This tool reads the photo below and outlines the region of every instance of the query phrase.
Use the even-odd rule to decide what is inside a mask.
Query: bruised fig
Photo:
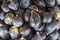
[[[32,10],[31,13],[30,20],[30,24],[35,30],[39,30],[38,29],[41,24],[41,19],[40,15],[36,12]]]
[[[29,21],[30,15],[30,11],[28,10],[26,10],[25,14],[24,12],[24,17],[25,21]]]
[[[23,21],[21,17],[17,15],[13,20],[13,25],[19,27],[23,24]]]
[[[38,7],[42,8],[43,7],[44,8],[46,6],[44,0],[34,0],[34,2]]]
[[[55,4],[55,0],[45,0],[46,5],[49,7],[53,7]]]
[[[43,17],[43,23],[51,23],[52,21],[52,15],[48,14],[44,14]]]
[[[0,12],[0,19],[3,20],[4,20],[5,16],[6,15],[2,12]]]
[[[41,37],[41,36],[38,31],[32,38],[31,40],[43,40]]]
[[[28,8],[30,4],[30,0],[20,0],[20,7],[23,8]]]
[[[22,37],[18,40],[28,40],[23,36],[20,36]]]
[[[9,12],[10,10],[8,7],[8,3],[5,1],[3,1],[1,5],[1,10],[2,8],[3,12]]]
[[[57,27],[57,22],[55,20],[54,22],[50,23],[52,24],[46,25],[45,31],[46,29],[46,33],[47,35],[53,32],[53,30],[54,32]]]
[[[23,27],[20,28],[20,34],[24,36],[28,36],[30,34],[31,30],[29,26],[30,25],[24,24]]]
[[[49,35],[51,40],[57,40],[59,36],[59,33],[55,31],[56,32],[54,32]]]
[[[12,25],[12,22],[14,17],[14,13],[10,13],[6,14],[6,15],[4,19],[4,22],[7,24]]]
[[[12,26],[9,31],[9,33],[12,39],[19,37],[18,36],[18,28],[14,26]]]

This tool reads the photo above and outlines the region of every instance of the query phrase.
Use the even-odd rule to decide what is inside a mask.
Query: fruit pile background
[[[0,40],[60,40],[60,0],[0,0]]]

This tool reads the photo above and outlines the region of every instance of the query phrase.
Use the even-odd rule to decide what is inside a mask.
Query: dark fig
[[[23,8],[28,8],[30,4],[30,0],[20,0],[20,7]]]
[[[18,4],[10,3],[8,6],[9,8],[13,10],[17,10],[18,8]]]
[[[45,24],[42,24],[38,29],[37,31],[40,31],[44,30],[45,26]]]
[[[40,33],[42,39],[45,40],[46,38],[46,33],[42,31]]]
[[[51,23],[52,21],[52,15],[48,14],[44,14],[43,17],[43,23]]]
[[[4,19],[4,22],[7,24],[12,25],[12,22],[14,17],[14,13],[10,13],[6,14],[6,15]]]
[[[18,36],[18,28],[14,26],[12,26],[9,31],[9,33],[12,39],[19,37]]]
[[[17,15],[13,20],[13,25],[19,27],[23,24],[23,21],[21,17]]]
[[[49,35],[51,40],[57,40],[59,36],[59,33],[58,32],[54,32]]]
[[[27,24],[23,25],[24,26],[20,28],[20,34],[24,36],[28,36],[30,34],[31,30],[29,27],[29,25],[25,25]]]
[[[38,7],[35,5],[31,5],[30,4],[29,9],[32,10],[38,11]]]
[[[45,0],[46,5],[49,7],[53,7],[55,4],[55,0]]]
[[[38,29],[41,24],[41,19],[40,15],[36,12],[32,10],[31,13],[30,20],[30,24],[35,30],[39,30]]]
[[[25,21],[29,21],[30,17],[30,11],[28,10],[26,10],[25,14],[24,12],[24,17]]]
[[[44,0],[34,0],[34,2],[38,7],[43,8],[46,6]]]
[[[54,22],[50,23],[52,24],[46,25],[45,31],[46,29],[46,33],[47,35],[53,32],[53,30],[54,32],[57,27],[57,22],[55,20]]]
[[[16,15],[22,16],[24,14],[25,10],[21,8],[16,11],[15,12]]]
[[[18,5],[19,5],[17,1],[18,0],[8,0],[9,2],[8,7],[13,10],[17,10],[19,8]]]
[[[1,5],[1,10],[2,8],[3,12],[9,12],[10,10],[8,7],[8,3],[5,1],[3,1]]]
[[[6,29],[2,27],[0,27],[0,37],[4,39],[5,39],[9,37],[8,34],[9,34],[7,29]]]

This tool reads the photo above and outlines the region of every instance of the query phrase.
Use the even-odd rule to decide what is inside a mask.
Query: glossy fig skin
[[[32,26],[35,30],[39,30],[38,29],[41,24],[41,18],[39,14],[37,12],[31,11],[30,22],[31,28]]]
[[[55,0],[45,0],[45,2],[48,8],[49,7],[53,7],[55,4]]]
[[[13,21],[13,25],[19,27],[23,24],[23,19],[19,16],[15,16],[17,17],[14,17]]]
[[[28,36],[30,34],[31,30],[32,29],[28,26],[30,25],[24,24],[23,27],[20,28],[19,33],[24,36]]]
[[[28,8],[30,4],[30,0],[20,0],[20,7],[24,8]]]

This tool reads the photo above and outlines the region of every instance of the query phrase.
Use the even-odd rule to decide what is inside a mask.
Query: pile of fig
[[[0,40],[60,40],[60,0],[0,0]]]

